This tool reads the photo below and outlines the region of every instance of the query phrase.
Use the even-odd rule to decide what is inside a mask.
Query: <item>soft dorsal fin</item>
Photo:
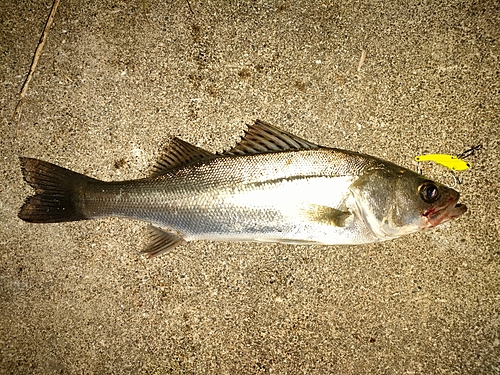
[[[185,165],[198,161],[209,159],[216,157],[213,153],[193,145],[176,137],[172,141],[169,148],[167,149],[165,153],[157,162],[153,167],[153,171],[152,175],[155,176],[162,175],[167,171],[175,167],[179,167]]]
[[[220,154],[224,156],[231,155],[247,155],[271,152],[287,151],[292,150],[318,149],[319,146],[287,132],[279,129],[258,119],[254,124],[249,126],[239,143],[231,149]]]

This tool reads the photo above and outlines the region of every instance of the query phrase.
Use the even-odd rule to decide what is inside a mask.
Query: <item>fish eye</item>
[[[419,187],[419,192],[421,197],[424,201],[428,203],[432,203],[436,201],[439,197],[439,190],[435,183],[431,181],[424,181]]]

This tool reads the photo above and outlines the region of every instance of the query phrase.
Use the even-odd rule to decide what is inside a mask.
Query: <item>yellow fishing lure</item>
[[[447,154],[426,154],[424,155],[416,156],[414,160],[418,162],[426,161],[430,161],[434,162],[451,170],[456,171],[464,171],[470,168],[471,164],[455,156]]]
[[[452,171],[452,175],[455,181],[455,185],[462,183],[462,179],[455,175],[454,171],[464,171],[471,168],[471,163],[461,160],[472,155],[477,151],[481,149],[483,145],[479,144],[479,145],[473,147],[456,156],[447,154],[428,154],[416,156],[414,159],[417,163],[417,172],[421,174],[420,162],[425,161],[430,161],[434,162],[451,170]]]

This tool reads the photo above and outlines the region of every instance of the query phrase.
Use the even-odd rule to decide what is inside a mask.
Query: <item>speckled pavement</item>
[[[117,1],[62,1],[18,117],[12,118],[20,91],[52,4],[51,0],[7,1],[0,3],[0,251],[0,374],[500,374],[500,243],[499,239],[500,9],[499,1],[338,1]],[[170,254],[150,260],[139,253],[146,241],[143,223],[116,219],[45,225],[24,223],[16,217],[24,198],[34,193],[21,178],[18,155],[40,158],[106,180],[144,177],[168,140],[174,135],[215,152],[234,146],[248,124],[259,117],[313,142],[368,153],[414,169],[413,156],[425,153],[459,153],[479,143],[484,148],[469,159],[473,169],[462,173],[461,200],[470,210],[463,216],[434,230],[379,244],[359,246],[297,246],[273,244],[194,242],[179,248]],[[454,183],[449,171],[425,163],[423,172],[445,183]]]

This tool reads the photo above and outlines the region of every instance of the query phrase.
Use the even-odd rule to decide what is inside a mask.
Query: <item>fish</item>
[[[359,245],[388,240],[432,228],[463,215],[468,208],[459,202],[460,193],[451,188],[431,180],[420,174],[382,159],[353,151],[320,146],[258,119],[249,126],[241,140],[231,149],[218,153],[210,152],[175,137],[153,168],[150,175],[140,179],[124,181],[102,181],[35,158],[20,157],[20,165],[24,179],[36,192],[26,199],[18,214],[19,219],[32,223],[53,223],[112,217],[128,218],[148,222],[147,231],[150,242],[143,251],[153,257],[170,251],[178,245],[191,241],[238,241],[295,244],[338,245]]]

